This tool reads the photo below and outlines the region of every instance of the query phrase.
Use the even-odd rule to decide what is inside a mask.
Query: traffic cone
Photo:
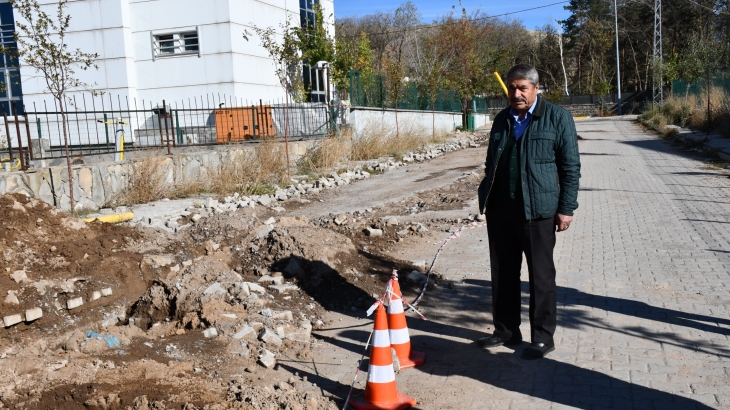
[[[364,402],[353,400],[349,405],[358,410],[404,410],[416,405],[416,401],[408,396],[397,391],[389,338],[386,312],[382,304],[379,304],[376,311],[367,382],[364,395]]]
[[[402,296],[397,277],[394,277],[392,281],[392,292],[387,311],[390,342],[393,349],[394,349],[400,365],[400,369],[415,367],[424,364],[426,357],[426,353],[411,350],[411,344],[404,311]]]

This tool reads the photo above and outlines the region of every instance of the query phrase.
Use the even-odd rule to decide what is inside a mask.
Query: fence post
[[[171,155],[171,147],[170,142],[171,144],[171,139],[169,133],[168,119],[171,119],[171,115],[167,112],[166,107],[166,102],[163,98],[163,108],[165,123],[165,134],[167,145],[168,155]]]
[[[358,105],[361,106],[362,106],[362,89],[361,78],[361,74],[358,70],[357,75],[358,95]]]
[[[28,148],[29,156],[30,160],[34,160],[33,152],[33,148],[30,130],[28,117],[27,112],[24,114],[27,137]],[[39,144],[41,144],[41,148],[42,148],[42,144],[39,140]]]
[[[252,104],[251,106],[252,124],[252,134],[255,140],[256,138],[256,116],[255,105]]]
[[[25,159],[23,151],[20,127],[17,110],[17,104],[13,100],[12,105],[14,113],[14,120],[16,128],[18,141],[18,145],[19,157],[22,171],[26,169]],[[10,139],[8,135],[8,140]]]
[[[110,143],[109,140],[108,122],[108,118],[106,113],[103,114],[104,119],[104,123],[106,139],[106,147],[108,148]]]
[[[8,152],[10,164],[10,166],[12,166],[13,158],[14,160],[12,149],[12,140],[10,136],[9,130],[9,126],[7,114],[6,112],[3,112],[4,119],[5,123],[6,133],[6,139],[8,146]]]

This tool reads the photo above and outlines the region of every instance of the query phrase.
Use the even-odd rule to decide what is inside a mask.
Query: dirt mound
[[[146,284],[139,271],[140,256],[123,250],[125,245],[142,237],[138,232],[130,228],[99,223],[87,224],[80,220],[69,216],[43,202],[18,194],[0,195],[0,222],[4,228],[0,232],[0,310],[0,317],[22,313],[29,309],[40,308],[44,317],[33,328],[37,330],[47,330],[78,321],[74,314],[103,305],[114,305],[122,295],[118,292],[123,282],[126,292],[144,292]],[[72,310],[67,309],[69,301],[81,297],[85,304]],[[13,330],[22,331],[29,329],[26,324],[20,323]],[[0,336],[0,348],[8,334],[4,331]]]

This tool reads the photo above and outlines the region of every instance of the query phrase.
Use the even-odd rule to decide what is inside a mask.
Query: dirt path
[[[478,148],[471,148],[456,152],[449,153],[426,162],[414,164],[360,181],[356,184],[348,185],[332,191],[327,191],[319,198],[323,202],[315,201],[291,213],[291,215],[302,215],[312,218],[329,214],[347,213],[370,208],[381,207],[386,205],[400,202],[415,195],[420,192],[429,191],[448,186],[452,184],[466,173],[481,171],[486,153],[486,145]]]

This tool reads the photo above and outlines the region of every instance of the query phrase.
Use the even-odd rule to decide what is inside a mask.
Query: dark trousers
[[[531,342],[552,343],[556,325],[556,273],[553,256],[553,252],[556,241],[554,219],[550,218],[526,220],[524,214],[524,207],[517,201],[511,201],[491,209],[486,212],[490,252],[493,306],[494,334],[501,337],[517,339],[523,338],[520,331],[521,291],[520,272],[523,252],[527,260],[530,287],[529,316],[531,331]]]

